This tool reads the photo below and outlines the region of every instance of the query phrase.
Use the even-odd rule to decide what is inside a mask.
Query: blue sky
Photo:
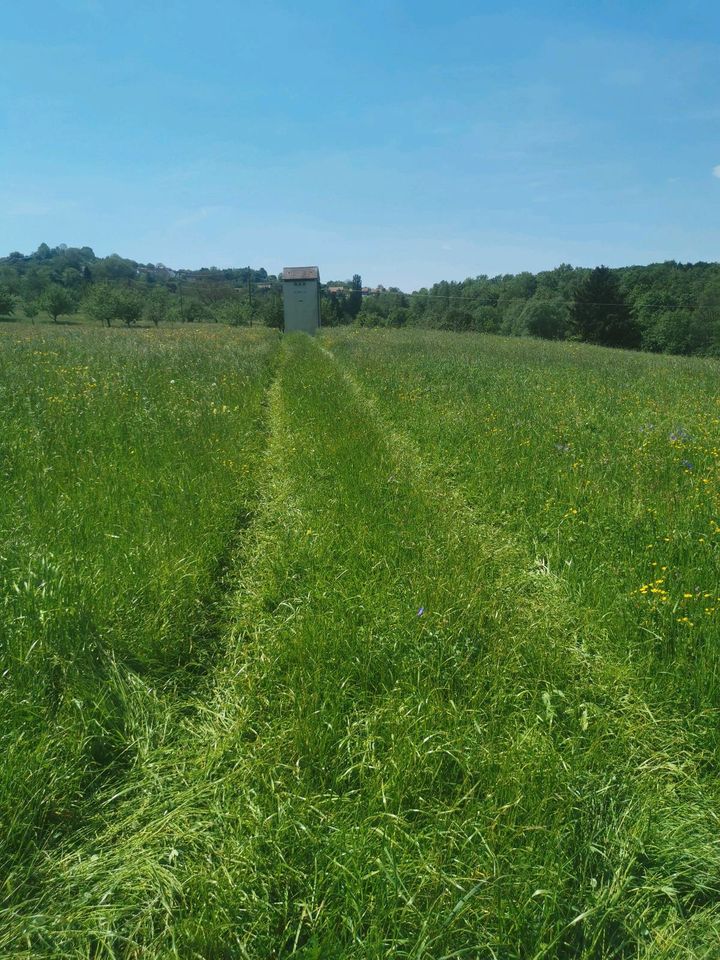
[[[317,263],[325,280],[361,273],[364,281],[413,289],[442,279],[550,268],[562,262],[585,265],[718,259],[720,247],[720,5],[708,2],[479,3],[463,2],[285,2],[38,0],[30,6],[5,5],[0,34],[0,254],[63,242],[177,267],[253,265],[277,272],[283,265]]]

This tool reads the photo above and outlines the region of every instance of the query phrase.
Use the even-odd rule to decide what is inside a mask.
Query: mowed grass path
[[[288,336],[269,395],[267,444],[259,481],[261,500],[232,567],[237,588],[211,671],[171,699],[134,698],[133,756],[118,782],[95,791],[92,808],[36,862],[33,887],[11,891],[0,946],[7,955],[33,957],[366,957],[639,958],[712,957],[720,930],[720,847],[717,830],[718,795],[711,758],[699,750],[697,733],[671,708],[649,707],[628,658],[605,656],[608,640],[573,599],[573,589],[447,477],[403,429],[388,423],[387,408],[316,342]]]

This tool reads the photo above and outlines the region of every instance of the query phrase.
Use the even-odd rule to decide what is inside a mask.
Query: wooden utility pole
[[[249,313],[249,324],[252,328],[253,312],[252,289],[252,276],[251,269],[248,265],[248,274],[247,279],[248,291]]]

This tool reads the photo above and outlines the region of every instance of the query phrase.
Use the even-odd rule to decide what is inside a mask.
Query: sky
[[[560,264],[617,266],[667,260],[718,260],[720,248],[720,5],[702,0],[565,3],[399,0],[395,2],[175,0],[37,0],[30,6],[5,4],[0,31],[0,255],[64,243],[174,267],[262,265],[272,274],[289,265],[318,264],[323,281],[362,274],[364,284],[416,289],[440,280],[548,269]]]

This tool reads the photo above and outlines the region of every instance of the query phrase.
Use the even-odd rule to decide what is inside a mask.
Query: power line
[[[416,291],[409,293],[398,291],[385,290],[383,291],[374,291],[363,295],[364,298],[391,296],[447,301],[456,300],[470,302],[480,305],[497,306],[512,303],[546,303],[572,306],[577,301],[556,298],[537,300],[532,297],[519,297],[488,299],[471,296],[452,294],[432,294]],[[612,307],[631,307],[636,306],[675,309],[689,308],[694,309],[698,307],[699,303],[691,303],[644,302],[638,306],[627,302],[619,303],[592,301],[582,301],[588,305]]]

